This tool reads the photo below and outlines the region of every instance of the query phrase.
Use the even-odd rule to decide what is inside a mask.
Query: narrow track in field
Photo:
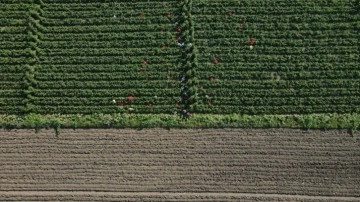
[[[84,196],[91,197],[103,197],[107,198],[109,197],[113,198],[116,197],[120,198],[127,197],[140,197],[138,198],[147,197],[151,198],[154,197],[166,198],[168,199],[175,198],[179,199],[192,198],[203,198],[224,199],[229,198],[233,199],[250,198],[259,198],[272,200],[276,199],[287,200],[315,201],[360,201],[360,197],[351,197],[329,196],[319,196],[299,195],[277,194],[264,194],[242,193],[228,193],[206,192],[189,192],[185,193],[163,192],[108,192],[100,191],[102,192],[92,191],[0,191],[0,196],[12,197],[16,196],[17,197],[37,197],[35,196],[44,197],[53,197],[70,196],[75,198]]]

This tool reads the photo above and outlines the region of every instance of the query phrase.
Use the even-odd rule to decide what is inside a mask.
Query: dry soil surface
[[[59,137],[54,137],[54,130],[42,130],[38,135],[32,130],[0,130],[0,201],[40,200],[45,201],[240,201],[322,201],[360,201],[360,133],[353,137],[341,130],[323,131],[307,131],[284,129],[201,129],[183,130],[147,129],[141,130],[125,129],[121,130],[107,129],[106,130],[63,130]]]

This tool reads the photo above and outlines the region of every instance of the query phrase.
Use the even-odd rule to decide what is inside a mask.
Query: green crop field
[[[18,126],[18,119],[27,119],[30,115],[37,122],[57,116],[57,125],[74,125],[78,116],[85,120],[84,116],[96,117],[101,120],[112,119],[107,123],[98,124],[109,126],[119,125],[136,126],[142,121],[157,117],[162,121],[172,120],[171,126],[181,125],[182,116],[193,118],[192,126],[204,126],[195,124],[214,118],[230,123],[239,121],[250,120],[253,115],[257,121],[269,120],[267,123],[259,124],[255,122],[239,126],[264,126],[321,127],[310,123],[315,121],[312,116],[318,117],[322,127],[334,128],[348,126],[356,129],[360,124],[358,117],[360,110],[360,62],[359,41],[360,17],[358,0],[241,0],[185,0],[149,1],[119,0],[115,1],[55,0],[50,1],[40,0],[0,0],[0,113],[2,117],[1,125]],[[131,123],[118,121],[131,115],[136,116]],[[298,115],[290,119],[297,124],[288,124],[286,117]],[[99,126],[91,121],[81,126]],[[160,126],[156,121],[144,126]],[[205,123],[206,126],[217,126],[222,124]]]

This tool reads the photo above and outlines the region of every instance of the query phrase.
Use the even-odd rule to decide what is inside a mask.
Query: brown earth
[[[130,129],[120,130],[109,129],[103,130],[63,130],[59,137],[54,137],[54,130],[42,130],[38,135],[31,130],[14,130],[8,131],[0,130],[0,200],[83,201],[322,201],[360,201],[360,137],[359,132],[352,137],[343,130],[323,131],[307,131],[284,129],[210,129],[174,130],[154,129],[134,130]]]

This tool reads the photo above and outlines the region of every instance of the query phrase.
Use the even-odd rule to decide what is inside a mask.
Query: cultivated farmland
[[[60,137],[54,138],[52,130],[43,130],[35,136],[31,130],[0,131],[0,200],[85,200],[112,201],[116,200],[131,201],[318,201],[360,201],[360,138],[353,138],[344,131],[308,131],[281,129],[213,129],[173,130],[154,129],[134,130],[82,130],[64,130]]]
[[[359,13],[355,14],[355,4],[345,3],[350,1],[291,1],[277,0],[271,1],[255,0],[235,1],[208,0],[204,1],[194,1],[192,16],[194,23],[196,46],[198,50],[198,75],[201,88],[202,105],[198,111],[202,113],[233,113],[258,114],[331,113],[335,112],[342,113],[359,112],[359,81],[360,77],[359,70]]]
[[[0,131],[0,201],[38,200],[45,201],[252,201],[304,201],[308,202],[343,201],[360,201],[360,143],[358,130],[360,126],[360,54],[359,50],[360,0],[112,0],[0,0],[0,126],[9,129]],[[307,131],[288,129],[235,129],[239,128],[303,128]],[[169,129],[145,129],[160,127]],[[78,128],[102,128],[84,130]],[[103,128],[124,128],[119,130]]]
[[[360,104],[359,41],[359,10],[358,1],[287,1],[281,0],[267,1],[263,0],[225,1],[221,0],[177,1],[124,1],[105,2],[68,0],[58,1],[20,1],[4,0],[0,9],[1,65],[0,113],[7,114],[35,113],[40,114],[67,114],[116,113],[127,112],[130,107],[133,113],[144,114],[170,114],[187,109],[192,113],[219,114],[239,113],[244,114],[271,114],[358,113]]]

